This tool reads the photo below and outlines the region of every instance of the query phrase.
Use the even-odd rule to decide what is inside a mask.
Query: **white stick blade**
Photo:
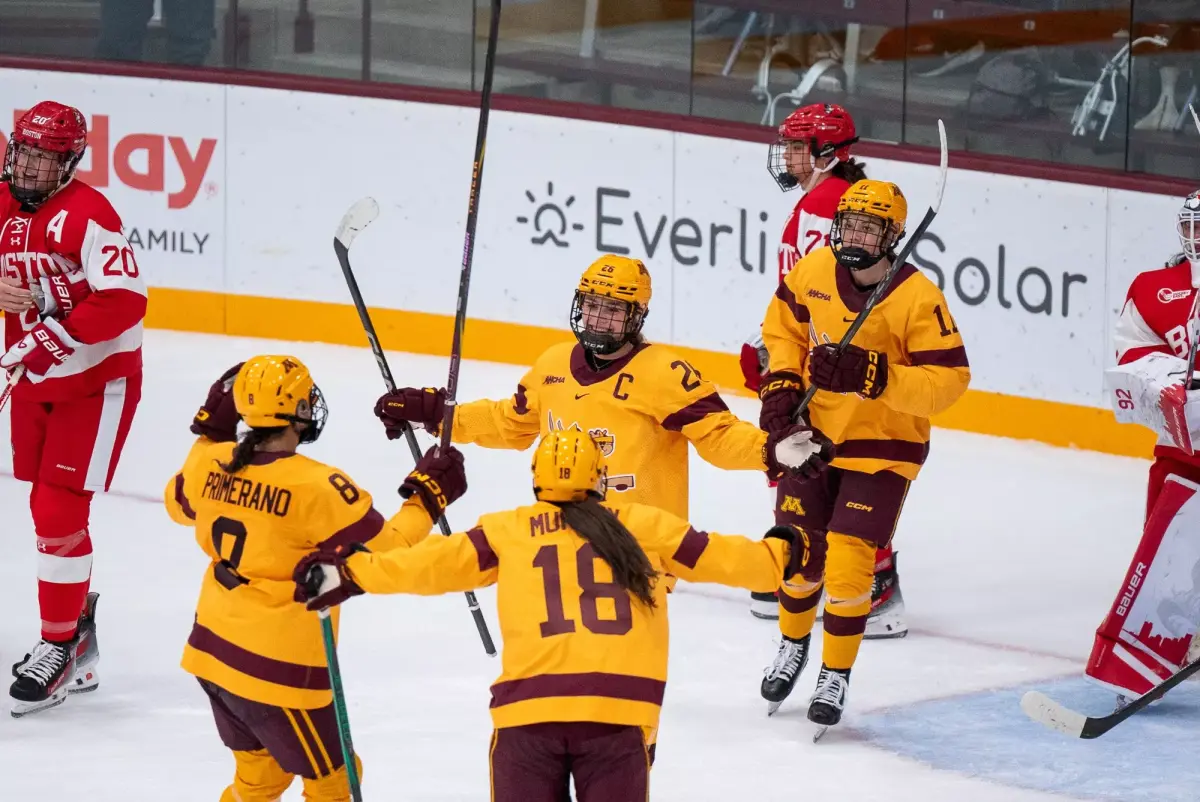
[[[946,130],[943,121],[939,118],[938,125],[940,152],[940,160],[939,167],[940,175],[937,199],[933,208],[936,211],[940,210],[948,173],[948,146]]]
[[[364,197],[355,203],[346,213],[343,217],[336,232],[335,237],[345,248],[349,249],[355,237],[379,216],[379,204],[371,197]]]
[[[1031,719],[1051,729],[1072,737],[1081,737],[1086,721],[1085,716],[1062,706],[1041,692],[1029,691],[1021,698],[1020,705],[1023,712]]]
[[[1198,132],[1200,132],[1200,117],[1197,113],[1193,105],[1189,103],[1189,110],[1196,126]]]

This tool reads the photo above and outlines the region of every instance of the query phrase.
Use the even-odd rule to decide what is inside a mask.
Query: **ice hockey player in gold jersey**
[[[732,414],[712,383],[668,346],[649,343],[640,335],[652,295],[650,274],[640,260],[609,254],[599,258],[582,274],[573,302],[570,324],[578,342],[554,345],[544,352],[520,381],[513,397],[499,401],[480,400],[455,407],[453,441],[490,447],[525,450],[539,437],[560,429],[589,432],[600,445],[609,466],[608,487],[622,501],[646,503],[686,519],[688,512],[688,442],[694,445],[701,458],[722,469],[766,470],[772,479],[794,470],[811,470],[819,455],[800,428],[781,427],[768,434]],[[375,410],[387,427],[389,437],[400,437],[405,421],[438,432],[446,399],[442,390],[404,388],[380,397]]]
[[[319,620],[294,599],[296,565],[313,550],[367,542],[380,549],[408,546],[427,536],[434,517],[466,490],[461,454],[453,449],[443,456],[427,454],[402,485],[413,494],[389,522],[373,506],[371,496],[339,470],[296,453],[297,445],[316,441],[327,417],[324,401],[307,368],[293,356],[257,356],[226,372],[212,387],[191,428],[199,436],[179,473],[166,485],[165,502],[173,521],[194,528],[197,543],[210,559],[201,587],[194,625],[183,655],[182,668],[196,676],[209,699],[221,741],[235,754],[235,781],[220,795],[220,802],[277,802],[297,774],[303,778],[305,798],[313,802],[349,802],[349,787],[337,733]],[[251,428],[235,443],[239,417]]]
[[[568,799],[568,781],[573,774],[578,802],[644,802],[648,799],[649,767],[667,676],[668,624],[662,573],[667,570],[688,580],[762,590],[792,581],[793,572],[817,578],[807,567],[821,561],[793,526],[774,527],[762,540],[697,531],[684,520],[658,507],[606,500],[606,471],[602,448],[585,431],[550,431],[535,448],[532,466],[535,503],[482,516],[471,531],[426,540],[412,548],[367,552],[352,548],[314,553],[306,562],[322,571],[317,593],[303,580],[299,586],[315,610],[360,593],[408,593],[430,595],[497,585],[498,614],[503,643],[501,675],[492,686],[491,799],[495,802]]]
[[[792,425],[809,381],[819,389],[805,415],[811,427],[835,443],[835,459],[816,479],[784,478],[778,489],[776,523],[798,525],[813,539],[827,539],[823,662],[807,717],[825,727],[838,723],[845,703],[851,668],[855,662],[870,609],[876,549],[890,544],[910,482],[915,479],[929,451],[930,417],[950,407],[967,389],[970,373],[962,338],[939,288],[911,265],[901,265],[884,295],[840,358],[835,348],[895,259],[895,246],[904,233],[908,205],[896,184],[866,179],[852,185],[840,199],[829,243],[800,260],[779,288],[766,313],[762,331],[769,358],[769,373],[762,383],[760,425],[768,432]],[[802,587],[783,587],[779,593],[782,642],[760,688],[773,713],[790,693],[807,661],[822,581]]]

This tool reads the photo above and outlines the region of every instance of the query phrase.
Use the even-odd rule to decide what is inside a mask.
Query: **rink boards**
[[[162,328],[360,345],[365,342],[331,249],[333,230],[349,205],[366,194],[378,199],[383,215],[354,245],[352,260],[386,346],[420,353],[447,354],[458,285],[477,108],[205,83],[0,69],[0,131],[8,131],[11,117],[43,98],[79,105],[92,125],[91,145],[79,175],[105,191],[121,214],[152,291],[148,324]],[[466,357],[520,364],[565,335],[571,294],[582,268],[604,251],[645,259],[655,279],[647,336],[683,348],[702,371],[729,392],[744,392],[735,357],[743,340],[756,330],[776,283],[778,235],[797,195],[780,193],[766,170],[766,149],[761,143],[497,110],[490,125],[466,332]],[[1150,453],[1146,431],[1115,423],[1102,394],[1102,371],[1113,359],[1109,334],[1131,277],[1178,250],[1172,223],[1181,198],[952,168],[942,210],[911,260],[942,286],[967,347],[973,371],[972,391],[936,423],[948,427],[1133,455]],[[931,200],[937,176],[934,166],[870,158],[869,175],[899,183],[908,197],[913,227]]]

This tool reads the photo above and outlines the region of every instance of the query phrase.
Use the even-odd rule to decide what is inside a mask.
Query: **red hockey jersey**
[[[14,388],[14,395],[36,402],[55,402],[101,392],[107,381],[136,374],[141,368],[142,322],[146,312],[147,290],[136,258],[122,231],[122,221],[103,194],[75,179],[33,213],[23,210],[4,184],[0,184],[0,270],[4,276],[20,280],[23,287],[38,286],[44,276],[82,272],[92,291],[61,323],[69,336],[82,344],[67,360],[42,376],[29,375]],[[36,308],[22,315],[6,314],[4,348],[9,349],[39,322]]]
[[[779,282],[781,283],[797,262],[812,251],[829,244],[829,235],[840,198],[851,184],[840,177],[830,175],[812,190],[801,197],[785,222],[778,251]],[[743,345],[739,357],[745,385],[751,391],[757,393],[766,370],[766,354],[760,332],[756,331]]]
[[[840,198],[850,186],[849,182],[836,176],[830,175],[812,190],[801,197],[785,222],[778,253],[779,259],[779,281],[782,281],[799,259],[816,249],[829,244],[829,234]]]
[[[1179,255],[1170,261],[1167,266],[1141,273],[1132,282],[1114,331],[1114,345],[1118,365],[1127,365],[1155,354],[1164,354],[1183,359],[1187,358],[1190,346],[1189,326],[1200,278],[1200,266],[1194,268],[1188,260]],[[1200,453],[1191,457],[1176,447],[1168,435],[1160,431],[1155,454],[1200,465]]]

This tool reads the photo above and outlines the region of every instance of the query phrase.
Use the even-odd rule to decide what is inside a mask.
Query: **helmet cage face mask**
[[[1200,191],[1193,193],[1186,199],[1177,216],[1177,232],[1182,250],[1187,259],[1193,263],[1200,263]]]
[[[37,206],[43,203],[70,181],[82,156],[82,152],[57,152],[43,149],[20,140],[15,133],[9,140],[5,153],[3,168],[0,179],[8,182],[10,194],[23,205]]]
[[[328,415],[328,406],[320,389],[314,382],[307,401],[302,400],[297,404],[296,413],[291,415],[279,414],[274,416],[294,424],[305,424],[304,428],[300,431],[299,444],[310,444],[316,442],[323,431]]]
[[[839,264],[851,270],[863,270],[872,267],[891,251],[896,239],[890,221],[878,216],[859,211],[844,211],[836,213],[830,234],[830,246]]]
[[[638,337],[647,311],[635,303],[576,290],[571,311],[571,328],[582,347],[589,352],[598,355],[606,355],[614,353]]]
[[[768,170],[781,189],[786,192],[801,185],[801,178],[793,173],[788,166],[788,153],[798,146],[806,153],[811,170],[805,184],[805,191],[809,190],[817,175],[831,171],[841,161],[836,152],[854,142],[828,142],[823,146],[819,145],[818,138],[812,137],[807,140],[781,137],[769,146],[768,155]],[[817,159],[830,158],[824,166],[817,167]]]

